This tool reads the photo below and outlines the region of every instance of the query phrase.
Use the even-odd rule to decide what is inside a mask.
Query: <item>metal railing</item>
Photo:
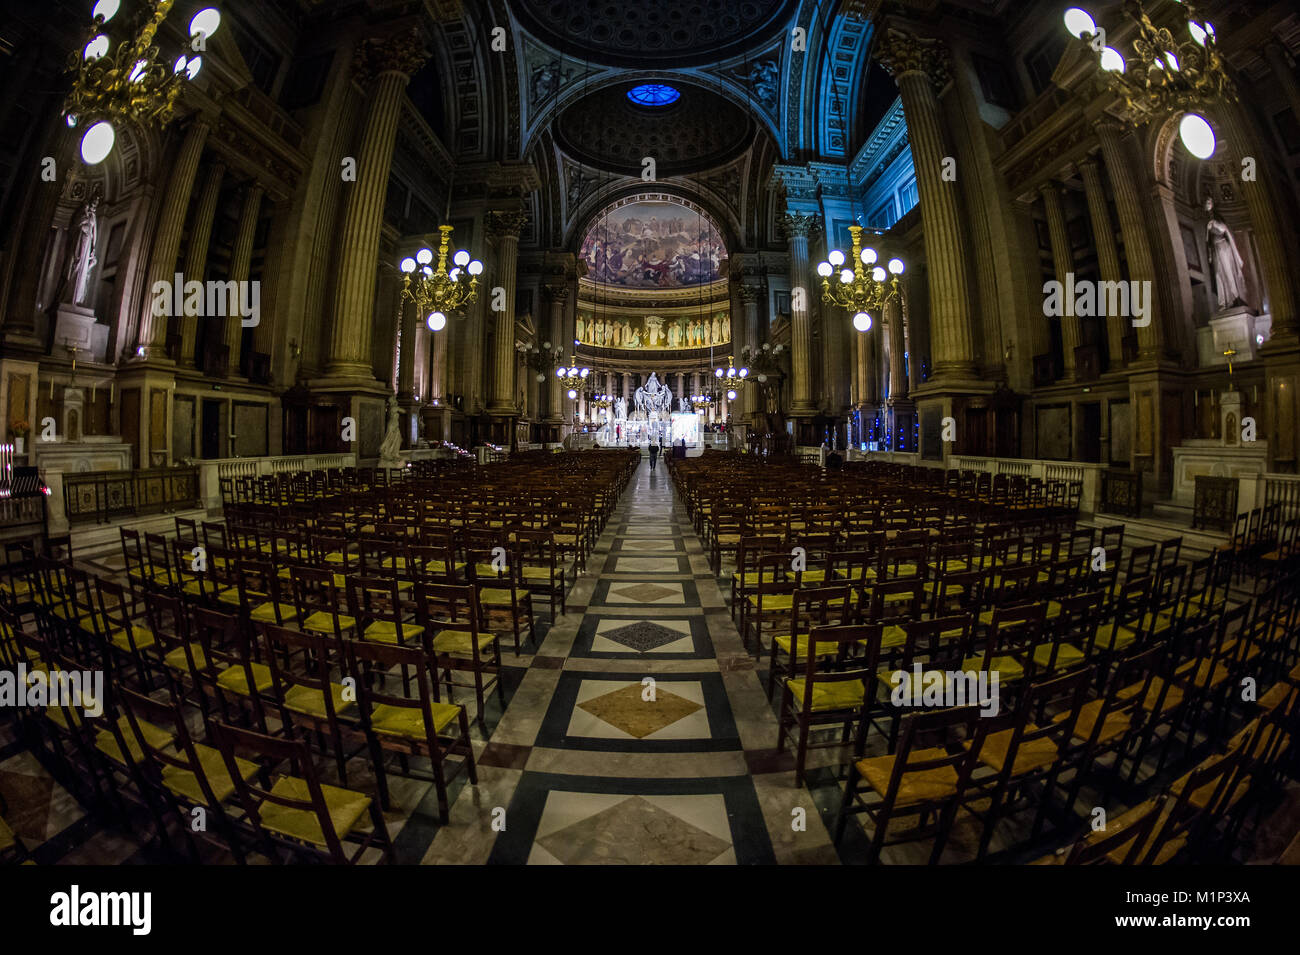
[[[70,524],[90,522],[105,523],[122,516],[136,516],[201,507],[199,467],[179,467],[142,470],[65,473],[63,477],[65,515]]]

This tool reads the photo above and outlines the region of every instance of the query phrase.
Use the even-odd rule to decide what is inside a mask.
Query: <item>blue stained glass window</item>
[[[667,106],[677,101],[680,97],[680,91],[670,86],[659,84],[641,84],[630,89],[627,94],[632,101],[642,106]]]

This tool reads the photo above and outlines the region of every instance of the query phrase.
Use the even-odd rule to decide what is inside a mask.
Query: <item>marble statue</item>
[[[399,425],[399,410],[395,400],[390,399],[387,403],[388,407],[387,425],[386,432],[379,449],[379,467],[386,468],[399,468],[405,466],[399,455],[401,444],[401,439]]]
[[[645,385],[635,390],[634,401],[636,410],[645,414],[647,418],[657,414],[670,413],[673,398],[671,390],[667,384],[659,380],[656,373],[652,372]]]
[[[74,283],[73,304],[84,305],[87,295],[90,276],[97,263],[95,252],[97,237],[97,221],[96,212],[100,197],[97,195],[84,206],[75,247],[69,261],[68,278]]]
[[[627,416],[627,399],[623,397],[619,397],[615,402],[615,420],[626,420]]]
[[[1207,195],[1204,208],[1209,216],[1206,227],[1207,258],[1218,308],[1224,310],[1247,301],[1242,258],[1230,229],[1214,211],[1214,199]]]

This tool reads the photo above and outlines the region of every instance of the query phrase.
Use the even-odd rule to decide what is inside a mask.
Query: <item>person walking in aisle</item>
[[[655,470],[660,448],[657,443],[651,442],[649,446],[649,453],[650,469],[651,471]]]

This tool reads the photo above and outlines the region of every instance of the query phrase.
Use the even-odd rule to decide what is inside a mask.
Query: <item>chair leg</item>
[[[855,764],[851,764],[848,771],[840,808],[836,821],[833,836],[833,844],[839,845],[842,839],[854,798],[856,794],[858,779],[858,772]]]

